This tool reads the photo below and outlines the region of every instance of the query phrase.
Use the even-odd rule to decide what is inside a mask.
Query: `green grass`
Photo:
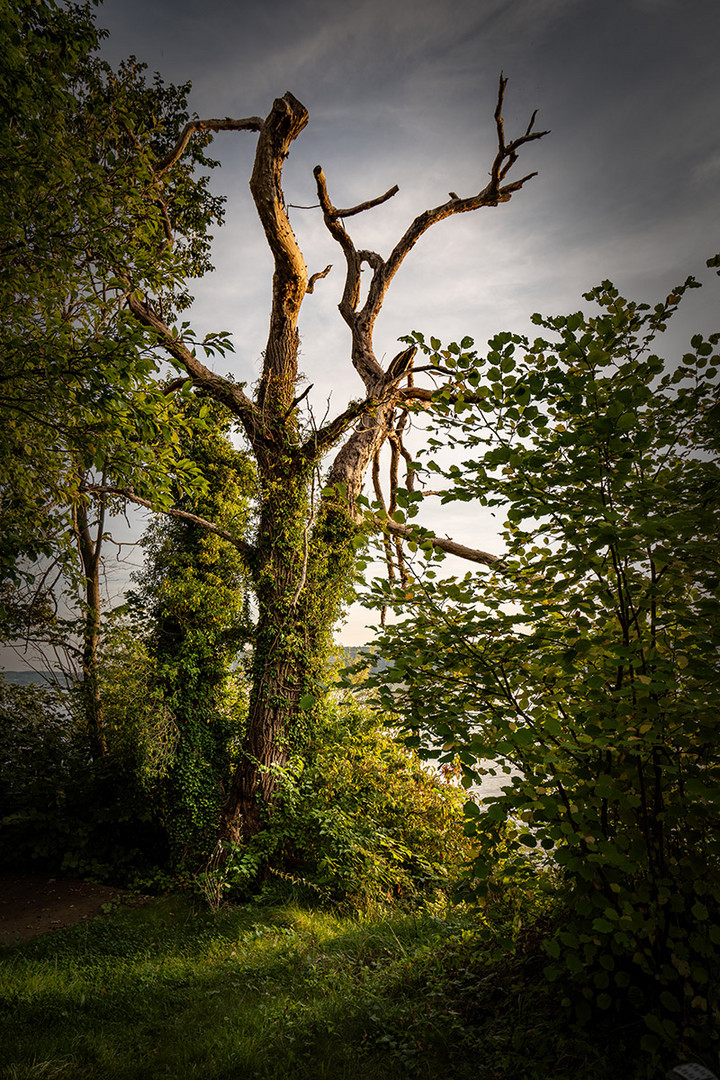
[[[270,907],[252,905],[215,914],[197,911],[186,898],[174,896],[154,900],[0,952],[0,1067],[8,1080],[121,1080],[172,1077],[176,1080],[255,1080],[319,1078],[346,1080],[452,1077],[480,1080],[545,1080],[549,1077],[589,1080],[631,1075],[626,1057],[619,1073],[602,1038],[576,1031],[559,1018],[557,1003],[532,975],[533,956],[504,963],[479,954],[459,915],[450,920],[404,914],[359,920],[291,905]]]

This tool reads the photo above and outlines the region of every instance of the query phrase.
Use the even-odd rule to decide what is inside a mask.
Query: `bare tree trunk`
[[[316,166],[314,173],[323,221],[341,250],[347,268],[339,311],[350,332],[352,364],[363,382],[365,396],[320,428],[301,433],[297,417],[297,390],[298,317],[303,299],[330,269],[309,275],[288,218],[282,188],[282,169],[292,143],[308,122],[308,111],[290,92],[277,99],[266,119],[192,121],[179,136],[173,150],[158,164],[158,178],[177,163],[195,130],[258,130],[259,134],[250,188],[274,261],[270,325],[260,382],[253,401],[241,386],[210,371],[164,320],[152,302],[128,285],[128,307],[199,387],[227,406],[241,422],[256,459],[261,491],[258,535],[254,546],[239,538],[233,540],[249,561],[258,607],[251,700],[243,755],[229,790],[220,825],[221,839],[237,840],[254,835],[262,826],[262,807],[272,802],[276,768],[285,765],[299,717],[299,699],[311,687],[354,569],[358,525],[356,503],[368,467],[394,429],[397,409],[432,396],[428,388],[414,388],[412,373],[416,348],[403,349],[384,369],[375,355],[372,331],[393,278],[415,244],[430,227],[450,216],[504,203],[535,174],[508,183],[507,176],[522,146],[547,134],[533,131],[534,113],[524,134],[508,143],[505,139],[502,111],[506,81],[501,76],[495,113],[498,146],[487,183],[476,193],[462,199],[452,192],[448,200],[416,216],[388,256],[356,248],[345,226],[346,219],[386,202],[398,189],[344,210],[331,203],[323,168]],[[324,457],[339,446],[317,507],[312,506],[312,478]],[[371,278],[367,290],[361,289],[361,274],[366,267]]]

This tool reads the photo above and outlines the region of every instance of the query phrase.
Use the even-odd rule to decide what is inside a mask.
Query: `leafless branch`
[[[403,387],[398,392],[398,396],[399,400],[409,402],[421,402],[432,403],[435,399],[437,391],[426,388],[412,386],[414,387]],[[478,404],[487,399],[481,395],[458,390],[457,392],[451,393],[449,397],[444,397],[443,402],[447,404],[453,404],[462,398],[463,401],[468,404]]]
[[[372,477],[374,492],[377,500],[387,515],[387,508],[380,478],[380,450],[378,450],[373,459],[372,470]],[[388,582],[392,585],[396,579],[392,545],[387,531],[383,529],[383,542],[388,578]],[[380,622],[382,627],[386,626],[387,605],[383,604],[380,611]]]
[[[390,490],[391,494],[390,505],[390,516],[397,510],[396,496],[399,478],[399,463],[400,459],[399,442],[396,431],[389,432],[388,440],[390,444],[391,455],[390,466]],[[407,583],[407,574],[402,543],[402,539],[398,536],[394,536],[395,558],[401,582],[404,587]]]
[[[426,211],[416,217],[385,260],[376,253],[357,250],[341,219],[380,203],[391,197],[397,189],[391,189],[382,196],[346,210],[337,209],[330,198],[323,169],[318,165],[314,170],[319,201],[327,229],[339,244],[346,259],[346,280],[339,311],[352,331],[352,362],[364,382],[368,395],[375,395],[386,377],[373,352],[372,335],[374,325],[391,282],[405,258],[418,240],[430,227],[447,217],[507,201],[534,173],[508,184],[503,183],[523,144],[542,138],[547,132],[533,132],[534,113],[524,134],[506,144],[502,113],[507,80],[501,74],[495,111],[498,147],[491,169],[490,181],[479,193],[468,198],[459,198],[456,192],[450,192],[449,201]],[[372,277],[364,305],[360,308],[361,270],[364,262],[372,268]],[[415,400],[429,400],[418,393],[414,393]],[[408,389],[406,393],[409,401],[412,392]],[[368,461],[375,452],[373,448]]]
[[[142,506],[156,513],[160,513],[198,526],[228,541],[246,558],[250,558],[254,553],[254,547],[242,539],[202,517],[176,508],[157,508],[151,501],[139,496],[131,489],[122,488],[113,486],[104,486],[88,484],[83,486],[81,490],[92,493],[117,495],[137,505]]]
[[[317,281],[326,277],[332,269],[332,265],[330,263],[323,271],[313,274],[309,280],[306,289],[306,294],[308,293],[312,294],[314,290],[314,286]]]
[[[204,131],[240,131],[244,130],[255,131],[260,131],[263,124],[263,118],[255,116],[243,119],[236,119],[226,118],[222,119],[194,120],[187,123],[173,148],[160,162],[155,173],[159,177],[180,159],[194,133]]]
[[[403,433],[410,414],[407,409],[403,409],[393,431],[389,436],[396,444],[398,453],[402,456],[406,464],[406,473],[405,486],[408,491],[415,491],[415,478],[416,474],[413,468],[413,460],[412,456],[406,448],[403,439]]]
[[[348,430],[357,420],[376,406],[377,402],[371,398],[367,398],[360,401],[351,402],[349,406],[331,421],[316,430],[304,445],[303,450],[306,456],[318,456],[332,447]]]
[[[313,388],[313,384],[309,384],[307,388],[299,395],[295,397],[290,407],[284,417],[284,419],[287,419],[297,406],[310,392]]]
[[[425,534],[420,536],[412,528],[396,522],[390,519],[384,520],[377,516],[374,520],[377,527],[399,537],[420,542],[429,540],[435,548],[469,561],[501,570],[505,568],[504,560],[500,557],[477,549],[473,549],[449,539]]]
[[[380,196],[357,205],[348,209],[343,209],[333,208],[333,216],[337,218],[347,218],[355,215],[382,204],[398,193],[399,189],[398,185],[394,185],[390,189]],[[322,168],[317,165],[316,170]]]
[[[343,225],[338,219],[337,210],[332,203],[328,193],[326,180],[322,167],[318,165],[314,170],[319,200],[326,226],[343,251],[347,265],[345,286],[339,308],[342,316],[352,331],[356,320],[356,312],[360,296],[360,275],[363,259]],[[378,378],[382,376],[382,370],[374,357],[370,357],[368,376]],[[365,373],[353,355],[353,361],[365,383],[369,384]],[[365,261],[370,262],[371,253],[361,253],[367,256]],[[383,261],[377,255],[375,260]]]

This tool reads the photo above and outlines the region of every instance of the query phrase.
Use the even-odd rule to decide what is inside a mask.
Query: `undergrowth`
[[[646,1078],[647,1062],[638,1055],[637,1030],[602,1016],[578,1026],[540,974],[544,963],[539,934],[521,931],[512,950],[476,933],[477,917],[466,911],[355,917],[310,910],[294,902],[272,906],[257,903],[214,913],[199,910],[185,897],[167,895],[0,953],[1,1025],[0,1067],[8,1080],[142,1080],[169,1076],[186,1080],[271,1080],[331,1077],[335,1080],[454,1077],[478,1080],[598,1080]]]

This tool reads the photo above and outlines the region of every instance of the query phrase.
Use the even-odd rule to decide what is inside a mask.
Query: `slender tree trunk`
[[[85,607],[82,653],[82,690],[86,721],[93,757],[98,760],[108,754],[101,697],[99,687],[99,649],[101,618],[100,582],[99,573],[104,521],[104,504],[101,496],[95,539],[92,536],[86,506],[80,502],[74,509],[74,525],[76,541],[81,560],[84,581]]]
[[[100,612],[100,591],[98,567],[96,563],[91,576],[86,583],[86,611],[82,659],[83,685],[88,728],[96,758],[107,754],[107,746],[103,710],[99,686],[99,650],[101,619]]]

